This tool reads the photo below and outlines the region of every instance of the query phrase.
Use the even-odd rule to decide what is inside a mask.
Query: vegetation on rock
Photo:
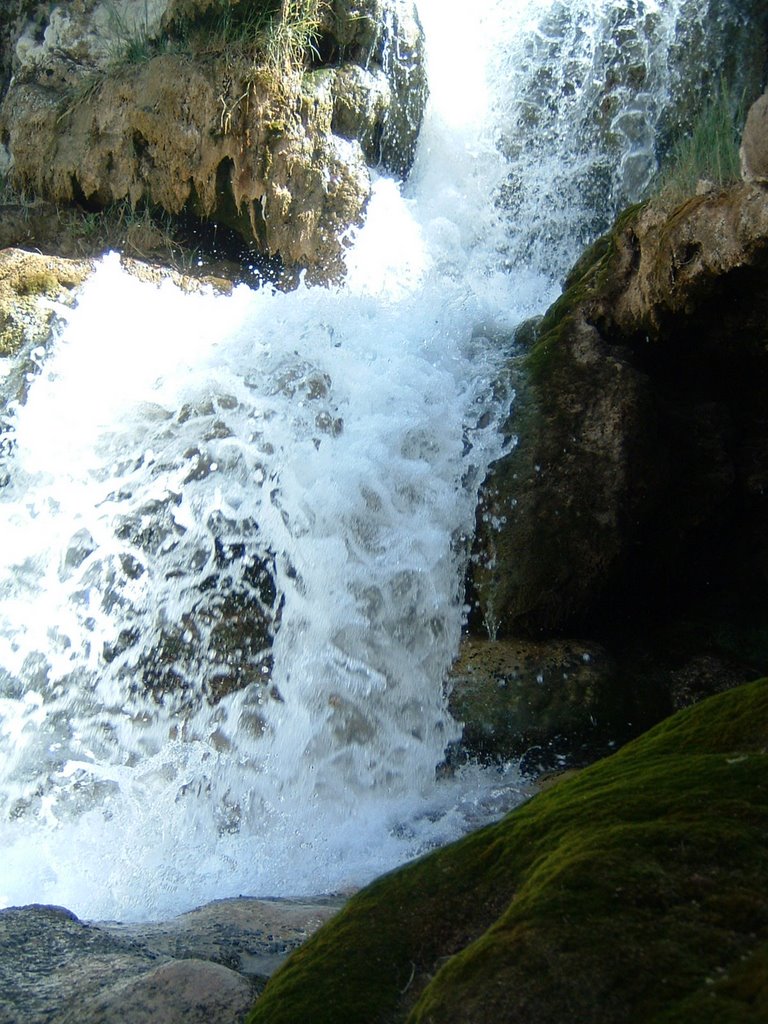
[[[316,1024],[445,1024],[489,1019],[507,1024],[557,1024],[570,1019],[585,1024],[666,1024],[694,1020],[758,1024],[766,1007],[765,952],[768,941],[768,897],[766,893],[768,805],[768,680],[762,680],[719,695],[675,715],[619,752],[543,792],[499,822],[380,879],[359,893],[276,973],[252,1011],[248,1024],[312,1021]]]
[[[191,237],[252,266],[274,259],[288,267],[308,268],[317,280],[338,278],[343,272],[346,232],[362,220],[371,188],[366,160],[404,174],[412,159],[426,93],[420,24],[408,3],[399,6],[397,17],[383,23],[380,0],[368,0],[359,10],[340,0],[165,0],[145,8],[143,20],[104,0],[89,0],[91,10],[66,16],[53,10],[61,43],[38,44],[31,35],[0,111],[0,134],[10,160],[11,183],[17,191],[89,215],[125,204],[182,241]]]
[[[724,186],[738,181],[740,173],[739,141],[746,114],[743,99],[735,97],[724,79],[713,95],[700,111],[690,131],[675,142],[665,160],[657,187],[665,203],[674,206],[696,193],[698,187]]]

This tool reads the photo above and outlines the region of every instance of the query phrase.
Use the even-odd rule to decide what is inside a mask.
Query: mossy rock
[[[611,757],[549,788],[499,822],[382,878],[360,892],[276,973],[251,1013],[248,1024],[292,1024],[302,1019],[318,1024],[445,1024],[492,1021],[514,1024],[610,1024],[755,1023],[765,1020],[768,931],[768,679],[711,698],[672,717]]]
[[[69,261],[16,250],[0,250],[0,357],[13,356],[26,344],[43,342],[49,337],[54,316],[53,302],[71,304],[77,287],[82,284],[92,269],[90,263]]]

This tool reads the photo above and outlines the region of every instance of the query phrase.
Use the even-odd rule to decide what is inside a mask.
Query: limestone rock
[[[151,1024],[205,1024],[214,1019],[222,1024],[241,1024],[264,981],[284,959],[337,911],[341,901],[322,899],[312,901],[239,899],[217,901],[166,922],[134,925],[84,923],[65,908],[38,905],[0,910],[0,1024]]]
[[[671,213],[651,205],[626,212],[609,235],[598,241],[572,271],[565,290],[509,366],[518,393],[506,430],[519,438],[510,453],[493,466],[482,491],[473,568],[477,626],[484,622],[491,635],[581,633],[636,617],[664,617],[675,603],[736,582],[755,599],[766,591],[766,496],[748,482],[759,479],[768,444],[763,395],[768,384],[768,290],[764,282],[768,253],[768,194],[755,186],[739,185],[693,197]]]
[[[77,287],[82,284],[92,270],[92,265],[86,261],[76,262],[14,250],[0,250],[0,358],[15,355],[24,346],[33,346],[48,339],[55,313],[55,304],[72,304]]]
[[[17,1024],[22,1020],[30,1024],[53,1021],[55,1014],[67,1013],[66,1005],[76,992],[79,1006],[86,999],[97,994],[106,982],[114,983],[152,969],[158,962],[158,957],[130,940],[119,939],[81,921],[71,912],[57,907],[32,906],[0,910],[0,1023]]]
[[[86,1000],[76,1009],[55,1018],[56,1024],[149,1024],[208,1024],[212,1019],[225,1024],[242,1024],[253,1000],[254,990],[247,980],[235,972],[221,965],[193,959],[184,959],[163,964],[138,977],[108,987],[96,997]]]
[[[335,279],[343,272],[344,235],[363,218],[371,183],[365,159],[403,174],[411,164],[426,95],[421,29],[411,0],[372,0],[321,7],[318,47],[330,63],[320,71],[269,65],[226,36],[227,17],[210,23],[205,18],[218,17],[210,3],[130,0],[84,0],[66,9],[59,4],[24,21],[16,40],[13,78],[0,110],[0,131],[9,177],[17,189],[60,204],[81,204],[100,210],[119,202],[223,225],[238,234],[255,254],[279,257],[285,265],[311,268],[315,279]]]

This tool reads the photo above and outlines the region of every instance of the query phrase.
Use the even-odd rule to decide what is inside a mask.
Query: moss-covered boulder
[[[674,716],[611,757],[544,791],[499,822],[380,879],[359,893],[274,976],[248,1018],[251,1024],[292,1024],[303,1019],[318,1024],[460,1024],[497,1021],[501,1024],[627,1024],[663,1024],[699,1022],[753,1024],[764,1021],[768,1004],[765,967],[768,941],[768,679],[711,698]]]

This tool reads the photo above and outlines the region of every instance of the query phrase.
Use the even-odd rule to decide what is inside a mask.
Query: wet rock
[[[298,65],[299,50],[289,50],[279,60],[264,41],[266,29],[248,7],[217,3],[174,4],[157,0],[148,6],[133,0],[116,5],[106,0],[88,0],[74,9],[52,8],[41,30],[39,19],[26,22],[15,44],[14,76],[0,110],[0,125],[9,177],[16,189],[61,204],[102,211],[118,203],[229,229],[252,254],[279,258],[285,266],[309,267],[317,280],[337,277],[343,271],[344,235],[362,220],[371,189],[366,159],[403,174],[411,163],[426,96],[421,29],[410,0],[372,0],[363,6],[340,3],[318,9],[316,46],[305,51],[305,66]],[[308,61],[322,59],[328,65],[320,72]]]
[[[573,640],[557,640],[541,643],[522,640],[492,641],[466,638],[449,676],[449,709],[464,726],[460,749],[468,756],[491,762],[522,758],[525,769],[536,771],[585,759],[594,759],[596,749],[624,735],[622,699],[613,661],[600,646]]]
[[[342,901],[331,899],[304,902],[240,899],[218,901],[166,922],[145,925],[87,924],[62,907],[32,906],[0,910],[0,1024],[157,1024],[207,1024],[212,1018],[224,1024],[240,1024],[265,980],[284,959],[337,911]]]
[[[548,274],[565,275],[574,253],[608,228],[617,211],[652,188],[660,166],[678,139],[689,133],[718,80],[728,82],[734,96],[744,96],[748,103],[759,94],[765,81],[768,14],[761,0],[737,0],[724,18],[716,0],[685,0],[671,7],[645,4],[610,4],[600,9],[599,21],[586,26],[595,10],[561,1],[549,4],[509,62],[517,78],[506,118],[501,125],[501,141],[509,161],[509,174],[500,194],[500,205],[510,213],[510,252]],[[533,161],[539,162],[540,173],[532,178],[524,169]],[[575,137],[580,141],[578,155],[564,142]],[[587,52],[582,46],[586,32],[594,43]],[[520,220],[527,225],[525,233],[515,228]],[[663,94],[663,105],[653,98]]]

